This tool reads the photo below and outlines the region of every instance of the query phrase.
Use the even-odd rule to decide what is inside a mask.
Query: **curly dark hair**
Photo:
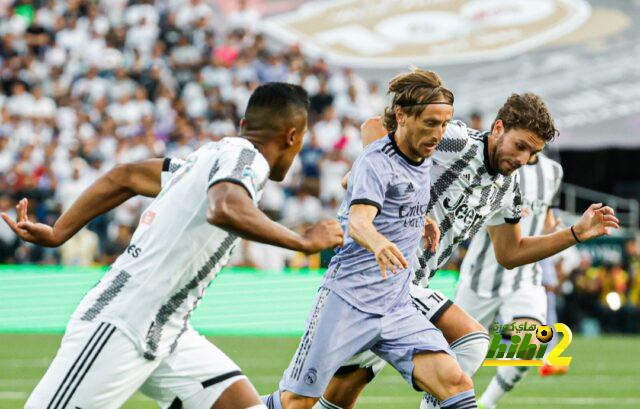
[[[531,93],[525,93],[523,94],[512,94],[501,108],[498,113],[494,121],[501,120],[506,132],[512,129],[522,129],[530,131],[542,139],[546,142],[552,141],[560,132],[555,128],[553,119],[546,105],[538,95]]]
[[[445,87],[439,75],[434,72],[417,68],[413,68],[410,72],[401,73],[390,80],[387,94],[392,94],[392,103],[384,109],[383,123],[388,132],[394,132],[397,128],[397,124],[395,111],[396,107],[400,107],[407,116],[412,116],[417,117],[424,110],[426,105],[435,101],[442,100],[452,105],[454,101],[453,93]]]

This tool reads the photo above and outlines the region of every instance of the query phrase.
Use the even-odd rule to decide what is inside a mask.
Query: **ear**
[[[287,146],[292,146],[296,144],[296,136],[297,132],[295,127],[293,126],[289,128],[286,128],[285,133],[286,131],[286,137],[285,141]]]
[[[396,121],[398,124],[403,123],[404,123],[406,116],[404,112],[402,111],[401,107],[397,106],[394,109]]]
[[[492,127],[491,134],[497,136],[497,137],[501,136],[504,132],[504,125],[501,119],[497,119],[494,123]]]
[[[244,130],[247,122],[246,117],[245,119],[244,117],[240,119],[239,126],[241,130]]]

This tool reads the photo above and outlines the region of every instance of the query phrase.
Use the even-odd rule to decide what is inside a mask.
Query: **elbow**
[[[117,165],[105,175],[112,186],[117,186],[121,190],[132,191],[132,184],[131,175],[132,173],[131,164],[125,164],[119,164]]]
[[[229,226],[231,222],[232,218],[232,213],[229,205],[223,200],[218,200],[214,205],[209,207],[207,213],[207,221],[209,224],[224,228]]]
[[[348,234],[352,239],[355,236],[357,229],[356,223],[353,218],[350,217],[348,221],[347,235]]]
[[[496,255],[496,259],[501,266],[508,270],[511,270],[519,266],[515,261],[509,257],[502,256],[500,257]]]

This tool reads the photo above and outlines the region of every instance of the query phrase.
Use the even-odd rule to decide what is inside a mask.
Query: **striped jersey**
[[[487,231],[483,228],[473,239],[461,266],[460,279],[460,285],[467,285],[481,297],[493,297],[505,295],[524,287],[541,286],[542,270],[538,262],[522,266],[512,270],[507,270],[498,263]],[[548,208],[558,205],[558,195],[563,172],[560,164],[539,153],[535,163],[525,165],[518,170],[523,206],[531,212],[520,221],[522,234],[526,236],[534,236],[542,234]]]
[[[415,271],[414,284],[426,287],[430,279],[440,267],[444,265],[462,241],[474,236],[484,226],[519,222],[521,201],[518,177],[516,171],[509,176],[503,176],[489,166],[488,132],[483,133],[469,128],[461,121],[453,121],[448,125],[443,137],[432,157],[434,164],[431,171],[431,197],[428,214],[439,223],[441,236],[438,248],[435,253],[419,248]]]
[[[130,337],[143,356],[148,359],[165,356],[175,350],[179,338],[188,327],[188,319],[208,286],[228,260],[231,252],[240,239],[235,235],[208,223],[206,217],[208,205],[207,190],[215,184],[224,181],[238,184],[246,190],[257,205],[269,173],[269,166],[266,160],[246,138],[229,137],[217,142],[208,143],[188,156],[184,161],[165,161],[164,183],[159,194],[144,212],[126,250],[114,263],[99,283],[83,299],[74,314],[73,318],[90,321],[109,322]]]

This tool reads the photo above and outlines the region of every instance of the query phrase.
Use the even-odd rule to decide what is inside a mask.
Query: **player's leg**
[[[344,363],[334,375],[324,393],[322,398],[317,402],[313,409],[350,409],[354,407],[358,397],[363,390],[386,365],[385,361],[369,350],[361,353],[354,356]]]
[[[413,381],[417,389],[428,392],[433,396],[440,401],[440,408],[475,408],[475,394],[473,390],[473,383],[470,377],[464,373],[453,356],[442,352],[425,352],[414,355],[413,360],[414,367],[413,374]]]
[[[387,315],[382,319],[383,324],[382,339],[371,349],[395,367],[412,387],[418,390],[427,391],[442,401],[442,408],[475,408],[475,396],[473,390],[473,384],[469,376],[464,373],[456,361],[455,356],[443,334],[431,323],[425,315],[412,304],[408,305]]]
[[[202,409],[206,408],[223,409],[244,409],[254,407],[264,407],[256,390],[237,365],[223,352],[190,327],[179,339],[176,348],[171,355],[165,358],[140,389],[140,391],[161,403],[163,407],[189,409]]]
[[[332,377],[344,361],[361,351],[368,349],[375,341],[380,332],[380,318],[360,311],[347,303],[334,293],[323,288],[319,292],[314,306],[307,319],[306,330],[297,350],[280,382],[279,390],[262,398],[269,408],[286,409],[311,408],[321,396]]]
[[[463,372],[470,377],[476,372],[481,365],[486,355],[489,344],[489,337],[485,328],[461,308],[449,300],[441,292],[415,286],[411,286],[411,294],[415,304],[443,334],[448,341]],[[425,393],[420,406],[423,409],[440,408],[439,400],[429,393]],[[486,305],[487,309],[492,306]]]
[[[73,408],[118,408],[136,391],[158,364],[157,362],[144,359],[127,336],[111,324],[73,320],[68,324],[67,329],[55,358],[25,404],[25,408],[48,408],[52,409]]]
[[[441,330],[451,347],[461,368],[468,376],[472,376],[481,365],[486,355],[489,344],[489,337],[484,327],[463,310],[448,299],[440,292],[411,285],[411,294],[416,306],[437,328]],[[358,396],[367,384],[367,370],[361,368],[341,378],[334,377],[323,396],[323,401],[329,402],[323,406],[322,400],[314,409],[331,408],[350,408],[354,406]],[[427,392],[421,405],[422,408],[439,408],[439,401]],[[350,360],[344,365],[350,365],[354,363]]]
[[[536,328],[546,321],[546,295],[543,287],[526,287],[518,290],[504,297],[499,312],[505,323],[514,323],[516,328],[522,328],[534,325]],[[487,408],[494,408],[500,400],[524,378],[531,367],[521,366],[523,367],[497,367],[496,374],[479,400],[480,404]],[[532,359],[540,344],[536,336],[536,330],[531,331],[507,332],[507,337],[517,336],[523,341],[530,337],[524,359]],[[525,348],[522,344],[520,350]]]

